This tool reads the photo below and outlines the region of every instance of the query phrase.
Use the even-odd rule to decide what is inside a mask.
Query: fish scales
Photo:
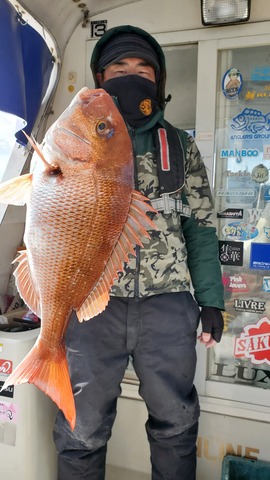
[[[79,321],[89,320],[105,309],[109,301],[109,291],[118,273],[130,254],[134,254],[135,244],[142,245],[142,237],[149,237],[148,230],[155,229],[155,225],[145,213],[149,211],[156,212],[141,194],[133,190],[133,158],[131,142],[124,121],[110,96],[103,89],[91,90],[84,88],[75,96],[70,105],[49,130],[45,137],[42,148],[32,143],[35,150],[35,167],[32,173],[24,175],[0,185],[0,203],[27,204],[26,224],[24,237],[26,249],[14,260],[19,263],[14,273],[18,290],[28,307],[41,318],[41,329],[35,345],[7,379],[3,387],[27,382],[32,383],[49,396],[63,412],[73,430],[76,422],[75,407],[66,358],[64,340],[71,313],[76,310]]]

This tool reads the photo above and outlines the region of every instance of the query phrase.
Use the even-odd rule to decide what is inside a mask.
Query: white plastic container
[[[51,399],[33,385],[24,384],[13,387],[0,393],[0,478],[4,480],[57,480],[57,457],[52,434],[57,408]],[[35,342],[40,330],[40,328],[21,332],[6,332],[0,331],[0,379],[1,385],[29,351]]]

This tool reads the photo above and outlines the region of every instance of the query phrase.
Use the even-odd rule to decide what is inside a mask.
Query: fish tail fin
[[[27,355],[6,380],[1,390],[5,389],[12,385],[17,385],[25,383],[30,383],[34,385],[51,398],[62,411],[72,430],[74,430],[76,419],[76,413],[74,399],[69,374],[64,344],[60,345],[55,356],[49,357],[43,347],[41,341],[36,343]]]

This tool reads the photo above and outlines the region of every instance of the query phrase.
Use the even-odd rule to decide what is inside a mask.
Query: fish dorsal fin
[[[114,282],[118,277],[118,272],[123,271],[123,266],[125,262],[129,262],[129,254],[136,256],[134,248],[136,244],[142,246],[141,237],[151,238],[147,229],[158,229],[146,214],[147,211],[157,212],[147,203],[148,199],[138,192],[133,191],[127,220],[116,244],[101,276],[99,280],[90,293],[81,307],[76,311],[79,321],[88,320],[94,317],[105,309],[109,301],[109,292]]]
[[[32,173],[28,173],[12,179],[7,181],[0,184],[0,203],[21,206],[28,202],[32,184]]]
[[[12,263],[19,263],[17,267],[14,272],[15,279],[18,290],[20,295],[33,313],[40,317],[40,304],[39,297],[32,281],[27,254],[27,250],[23,250],[19,255]]]

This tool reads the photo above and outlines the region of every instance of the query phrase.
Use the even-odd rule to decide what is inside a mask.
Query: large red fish
[[[14,272],[19,293],[31,310],[41,318],[41,329],[35,345],[6,381],[3,387],[27,382],[35,385],[52,399],[62,411],[73,429],[75,425],[76,415],[65,352],[64,337],[71,313],[75,310],[80,321],[88,320],[104,310],[108,303],[110,289],[129,254],[134,254],[135,243],[141,245],[141,237],[149,237],[147,230],[156,228],[145,212],[154,210],[140,193],[133,190],[133,158],[131,142],[124,121],[110,96],[103,89],[91,90],[83,88],[75,97],[69,106],[47,132],[41,149],[35,145],[36,165],[33,172],[4,183],[0,187],[0,203],[27,204],[27,210],[24,241],[26,248],[16,260],[18,266]]]

